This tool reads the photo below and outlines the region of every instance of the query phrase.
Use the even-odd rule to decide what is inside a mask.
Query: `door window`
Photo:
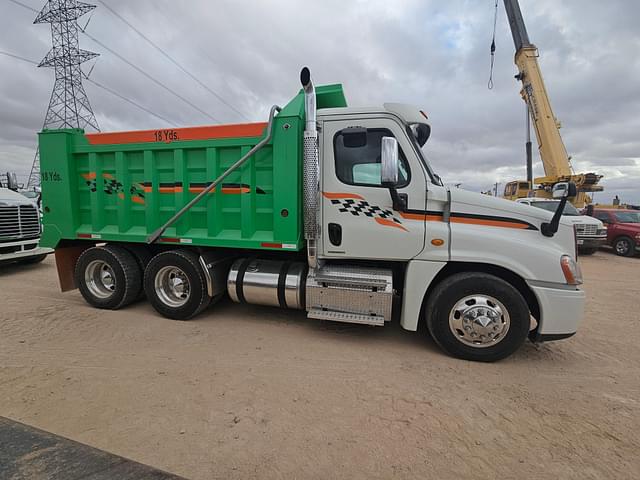
[[[366,129],[359,127],[352,127],[338,131],[334,137],[334,151],[336,175],[341,182],[351,185],[382,187],[381,176],[381,148],[382,136],[394,137],[389,129]],[[399,150],[398,189],[409,185],[410,173],[406,158],[400,147]]]

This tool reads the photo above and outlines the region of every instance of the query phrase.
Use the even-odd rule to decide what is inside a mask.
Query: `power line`
[[[0,54],[17,59],[36,65],[40,64],[39,63],[39,62],[34,61],[18,55],[3,51],[0,51]]]
[[[218,119],[212,116],[164,84],[133,63],[122,56],[112,49],[106,46],[105,44],[86,32],[82,32],[90,39],[130,66],[150,80],[159,86],[184,102],[202,114],[214,121],[214,122],[221,123]]]
[[[150,80],[187,104],[216,123],[222,123],[218,119],[209,114],[158,80],[136,65],[125,58],[85,31],[81,30],[86,36],[99,45],[136,70]],[[9,0],[13,3],[37,13],[38,11],[18,0]]]
[[[85,77],[85,80],[115,96],[129,103],[163,121],[170,124],[175,127],[179,126],[176,123],[171,121],[160,115],[153,112],[145,107],[130,99],[103,85],[88,77]]]
[[[98,0],[104,7],[123,22],[151,45],[166,58],[202,87],[217,98],[221,102],[240,116],[246,120],[250,120],[246,116],[232,105],[227,102],[224,98],[204,83],[198,78],[179,63],[171,56],[138,29],[134,26],[105,2],[101,0]]]
[[[15,4],[20,6],[24,8],[32,11],[36,13],[40,12],[39,11],[17,0],[8,0]]]
[[[113,95],[133,105],[147,113],[148,113],[157,118],[174,126],[178,126],[176,123],[154,112],[143,106],[131,99],[115,91],[108,87],[99,83],[92,79],[85,76],[85,80]],[[4,51],[0,51],[0,54],[20,60],[30,63],[34,65],[38,65],[40,63],[27,58]]]

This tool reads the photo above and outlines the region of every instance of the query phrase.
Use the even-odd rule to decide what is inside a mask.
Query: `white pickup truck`
[[[39,242],[41,231],[39,211],[36,204],[30,199],[8,188],[0,187],[0,264],[13,262],[36,263],[45,259],[47,254],[52,253],[52,249],[39,247]]]
[[[591,216],[583,215],[570,203],[566,203],[563,212],[562,219],[573,224],[576,232],[576,239],[579,253],[583,255],[592,255],[601,247],[607,244],[607,229],[601,221]],[[552,212],[556,211],[560,202],[559,200],[542,198],[522,198],[515,201],[523,204],[532,206]]]

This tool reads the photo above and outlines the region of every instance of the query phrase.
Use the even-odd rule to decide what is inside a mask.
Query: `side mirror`
[[[561,182],[554,185],[552,191],[552,197],[555,199],[572,198],[577,195],[577,189],[575,183],[571,182]]]
[[[398,141],[392,137],[382,137],[381,144],[381,182],[383,186],[390,187],[394,187],[398,182],[399,156]]]
[[[401,212],[407,210],[407,198],[406,194],[399,194],[396,188],[398,182],[399,160],[399,149],[397,140],[392,137],[382,137],[381,142],[381,181],[382,185],[388,188],[393,202],[393,209]]]
[[[7,188],[11,190],[15,191],[19,190],[19,186],[17,180],[16,173],[14,172],[7,172]]]

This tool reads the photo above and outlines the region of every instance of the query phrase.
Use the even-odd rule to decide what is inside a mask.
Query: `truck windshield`
[[[634,212],[627,211],[623,212],[615,212],[614,215],[617,222],[622,223],[640,223],[640,213]]]
[[[432,169],[424,154],[423,150],[418,141],[417,134],[418,136],[418,131],[410,125],[406,125],[406,129],[410,140],[419,159],[425,167],[427,171],[432,183],[436,185],[443,186],[444,185],[441,179]]]
[[[559,202],[549,201],[542,201],[538,202],[531,202],[531,205],[551,212],[555,212],[558,207]],[[570,203],[566,203],[563,211],[563,215],[572,216],[579,216],[580,214],[576,208]]]

